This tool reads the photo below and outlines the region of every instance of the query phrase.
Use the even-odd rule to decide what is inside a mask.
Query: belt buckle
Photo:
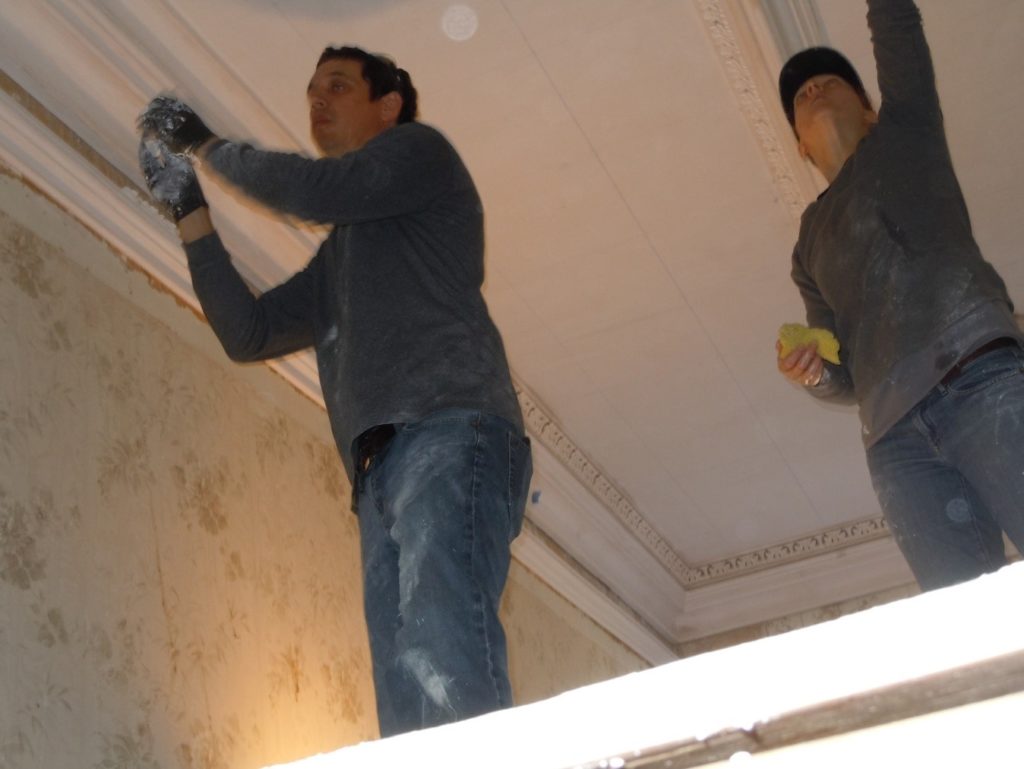
[[[944,385],[949,385],[963,373],[969,365],[979,358],[988,353],[1004,347],[1017,346],[1016,340],[1010,337],[999,337],[976,348],[965,355],[953,365],[940,381]]]
[[[371,428],[364,432],[357,440],[357,458],[356,465],[358,470],[363,473],[367,472],[372,465],[376,456],[390,441],[396,434],[395,426],[391,424],[383,424]]]

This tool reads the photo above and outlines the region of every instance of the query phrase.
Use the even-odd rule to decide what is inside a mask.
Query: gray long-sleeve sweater
[[[287,281],[257,297],[245,285],[216,233],[185,246],[193,285],[208,320],[229,356],[238,361],[264,360],[315,345],[322,390],[337,446],[350,477],[353,473],[352,442],[362,431],[380,424],[413,422],[444,408],[468,408],[494,414],[522,429],[522,419],[501,339],[482,298],[484,233],[482,205],[471,178],[453,147],[438,131],[416,122],[388,129],[361,148],[340,158],[309,159],[298,155],[260,151],[243,144],[223,142],[208,152],[206,165],[251,197],[279,211],[304,219],[335,226],[307,266]]]
[[[1000,337],[1024,338],[1013,319],[1012,306],[1003,281],[979,251],[947,147],[931,59],[918,9],[912,0],[868,0],[868,14],[882,100],[878,122],[852,155],[827,190],[805,210],[792,262],[792,276],[806,305],[808,325],[832,330],[840,341],[841,366],[828,365],[822,384],[807,391],[826,400],[858,403],[865,446],[870,446],[931,391],[958,360],[984,343]]]

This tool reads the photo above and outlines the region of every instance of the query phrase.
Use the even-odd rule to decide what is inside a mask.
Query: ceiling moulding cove
[[[709,584],[687,592],[684,611],[677,617],[672,637],[681,643],[815,609],[913,582],[913,577],[899,549],[891,539],[878,539],[841,550],[787,563],[760,573],[748,573],[732,581]]]
[[[638,616],[663,639],[674,641],[675,618],[685,609],[686,591],[638,539],[625,530],[622,524],[529,429],[532,440],[535,472],[532,487],[535,491],[527,508],[527,520],[536,524],[558,552],[564,553],[585,571],[599,576],[598,585]]]
[[[807,21],[819,18],[812,3],[799,0],[776,2],[769,0],[697,0],[698,11],[742,112],[757,140],[780,200],[794,220],[798,220],[809,202],[817,197],[825,184],[800,156],[790,127],[777,97],[777,78],[786,53],[776,38],[776,29],[783,30],[787,39],[803,40],[821,32]]]
[[[516,559],[556,592],[651,665],[659,665],[678,659],[678,655],[670,643],[627,606],[611,591],[553,542],[538,525],[527,519],[519,536],[513,543],[512,552]]]
[[[136,183],[107,161],[70,129],[0,70],[0,158],[14,171],[28,180],[127,259],[201,316],[201,310],[193,292],[176,230],[163,213],[157,210]],[[320,400],[320,387],[315,363],[309,355],[291,357],[272,366],[299,390],[314,400]]]
[[[136,155],[138,140],[135,118],[151,97],[161,92],[173,92],[196,106],[200,113],[217,117],[213,127],[229,136],[253,136],[266,146],[299,148],[300,142],[243,80],[219,58],[199,32],[163,0],[129,3],[110,0],[101,4],[79,0],[47,0],[35,3],[0,4],[0,69],[129,179],[140,180]],[[297,265],[316,249],[320,237],[306,229],[280,228],[273,234],[273,250],[255,230],[236,226],[231,215],[236,204],[218,205],[230,194],[218,185],[207,185],[207,194],[219,209],[218,223],[222,236],[238,253],[265,250]],[[278,259],[241,265],[246,278],[261,287],[281,281]]]
[[[31,182],[78,220],[89,225],[91,230],[123,253],[146,254],[148,263],[142,266],[153,280],[181,296],[190,285],[173,225],[146,203],[147,199],[135,184],[97,154],[66,126],[47,112],[4,73],[0,71],[0,156],[11,169]],[[194,298],[189,304],[195,306]]]
[[[173,89],[199,109],[205,106],[221,105],[226,107],[224,114],[231,116],[232,125],[216,127],[233,136],[246,135],[257,126],[260,133],[258,140],[268,145],[298,147],[302,142],[230,66],[225,62],[197,28],[190,24],[172,4],[163,0],[148,0],[144,2],[108,0],[100,8],[94,0],[49,0],[45,2],[72,28],[76,37],[89,46],[101,60],[111,63],[133,87],[144,101],[159,92]]]
[[[571,440],[532,394],[518,382],[516,388],[526,425],[530,431],[614,517],[621,522],[627,531],[637,538],[658,561],[684,587],[691,569],[667,542],[637,509],[628,498],[595,463]]]

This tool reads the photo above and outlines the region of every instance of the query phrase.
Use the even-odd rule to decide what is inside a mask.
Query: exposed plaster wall
[[[323,412],[262,366],[238,366],[227,362],[206,326],[74,221],[11,176],[0,173],[0,419],[0,672],[0,765],[6,769],[168,769],[246,769],[332,749],[376,736],[374,706],[361,604],[357,529],[346,500],[349,492]],[[513,685],[521,702],[644,667],[641,661],[516,563],[502,612],[509,632]]]

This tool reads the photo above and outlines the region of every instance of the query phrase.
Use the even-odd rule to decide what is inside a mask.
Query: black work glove
[[[191,162],[187,156],[172,152],[164,142],[155,136],[144,134],[141,140],[138,152],[139,162],[146,184],[154,199],[166,206],[176,223],[200,207],[208,206]]]
[[[192,155],[196,149],[214,136],[212,132],[192,109],[181,101],[169,96],[158,96],[152,100],[137,122],[144,135],[151,134],[162,141],[172,153],[188,154]]]

